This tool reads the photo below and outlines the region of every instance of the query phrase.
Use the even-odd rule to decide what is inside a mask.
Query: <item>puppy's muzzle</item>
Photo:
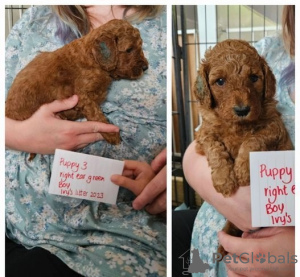
[[[240,117],[244,117],[248,115],[250,111],[250,107],[248,106],[235,106],[233,109],[235,114]]]

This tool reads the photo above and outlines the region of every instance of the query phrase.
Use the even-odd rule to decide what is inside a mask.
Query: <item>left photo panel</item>
[[[35,6],[5,5],[5,207],[5,276],[20,276],[20,269],[23,276],[149,276],[153,277],[167,276],[166,233],[167,93],[167,7],[158,5],[113,5],[85,6],[81,5]]]

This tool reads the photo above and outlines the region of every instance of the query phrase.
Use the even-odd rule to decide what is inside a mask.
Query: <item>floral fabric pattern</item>
[[[200,257],[204,263],[208,263],[211,268],[202,273],[193,273],[192,277],[225,277],[227,276],[225,264],[222,262],[213,262],[213,253],[217,253],[218,243],[217,233],[222,230],[226,220],[213,206],[205,202],[201,207],[196,217],[193,229],[191,245],[191,254],[193,249],[198,249]],[[291,60],[287,53],[285,52],[281,36],[275,36],[273,37],[267,37],[258,42],[255,46],[259,53],[265,58],[272,70],[277,81],[280,79],[281,73],[289,64]],[[291,99],[287,87],[282,87],[277,84],[276,97],[278,101],[278,110],[282,113],[282,117],[286,127],[295,146],[295,105]]]
[[[134,195],[126,189],[120,188],[116,205],[112,205],[48,194],[48,190],[53,160],[53,155],[37,155],[32,162],[27,161],[30,154],[6,149],[6,171],[5,175],[6,193],[6,233],[9,238],[29,248],[38,246],[48,250],[57,256],[75,271],[85,276],[166,276],[166,229],[165,220],[142,211],[135,211],[131,205]],[[102,104],[102,109],[111,123],[119,126],[122,143],[116,146],[102,141],[88,145],[80,152],[119,160],[130,159],[150,162],[166,145],[166,15],[164,11],[161,16],[155,19],[150,19],[134,25],[140,30],[145,54],[149,61],[149,68],[142,78],[134,81],[122,80],[113,82],[109,90],[106,102]],[[41,51],[54,51],[64,45],[55,36],[56,26],[52,18],[50,9],[45,5],[28,9],[13,28],[6,42],[6,96],[17,73]]]

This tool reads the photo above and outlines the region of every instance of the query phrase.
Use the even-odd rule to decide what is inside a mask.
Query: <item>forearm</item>
[[[61,119],[56,117],[56,113],[60,111],[71,109],[77,104],[78,98],[77,96],[73,96],[67,99],[54,101],[51,103],[43,105],[40,109],[29,118],[23,121],[17,121],[7,118],[6,117],[5,139],[6,147],[12,149],[29,153],[46,154],[53,154],[55,149],[76,150],[84,147],[89,144],[99,140],[103,140],[101,133],[104,132],[118,132],[119,128],[113,125],[100,122],[86,121],[88,122],[75,122]]]
[[[10,149],[17,150],[23,150],[24,152],[24,143],[26,146],[25,138],[23,134],[22,133],[21,126],[22,122],[20,121],[13,120],[9,118],[5,117],[5,146]]]
[[[250,230],[251,228],[250,187],[240,187],[232,197],[224,197],[221,193],[217,193],[213,185],[211,177],[211,171],[205,156],[198,155],[195,150],[195,141],[188,148],[185,153],[183,161],[183,170],[188,183],[205,201],[212,205],[223,215],[239,228],[244,231]]]
[[[38,153],[40,152],[36,150],[40,150],[39,146],[39,142],[38,138],[33,129],[31,130],[27,125],[27,121],[19,121],[15,120],[5,117],[5,144],[6,148],[14,150],[26,152],[31,153]],[[49,144],[49,142],[46,143]]]
[[[211,170],[208,164],[206,157],[196,153],[196,143],[195,141],[190,144],[185,153],[183,159],[183,168],[185,177],[190,186],[207,202],[211,203],[210,198],[212,191],[210,190],[214,190],[211,177]],[[220,195],[218,194],[215,196],[217,197]]]

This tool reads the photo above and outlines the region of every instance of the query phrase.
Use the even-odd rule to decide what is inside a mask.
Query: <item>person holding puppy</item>
[[[56,117],[57,112],[70,109],[77,104],[78,96],[44,105],[28,120],[18,122],[6,118],[6,275],[11,276],[19,276],[19,269],[26,276],[122,276],[139,276],[143,274],[166,276],[166,233],[165,218],[151,214],[162,213],[165,209],[165,185],[159,181],[165,179],[166,114],[166,13],[163,6],[37,6],[27,10],[13,28],[6,41],[6,95],[16,74],[41,51],[52,51],[83,35],[114,18],[128,20],[140,31],[144,44],[144,50],[149,62],[148,72],[140,79],[135,81],[121,80],[112,84],[102,109],[112,124],[104,124],[97,122],[70,122]],[[79,151],[84,153],[122,160],[126,158],[124,176],[115,176],[111,179],[125,188],[120,188],[116,206],[79,199],[58,197],[48,193],[48,189],[54,152],[56,148]],[[99,132],[120,132],[122,140],[121,145],[111,145],[105,142]],[[32,162],[28,162],[26,152],[39,153]],[[126,171],[134,175],[125,182]],[[149,188],[157,185],[157,189],[149,195]],[[148,174],[138,175],[140,169]]]
[[[247,263],[238,259],[230,263],[217,262],[213,263],[213,254],[217,251],[219,241],[231,257],[238,256],[242,253],[258,253],[265,254],[269,252],[277,256],[287,252],[293,255],[295,251],[295,227],[280,227],[264,228],[260,230],[252,230],[251,221],[250,187],[240,187],[234,195],[225,199],[221,194],[216,192],[213,186],[211,178],[211,171],[205,157],[195,152],[195,141],[188,148],[184,156],[183,165],[185,175],[188,182],[206,201],[200,209],[195,219],[192,237],[191,249],[198,249],[202,260],[210,265],[210,269],[203,274],[199,273],[192,276],[228,276],[232,277],[241,276],[254,276],[254,268],[263,268],[263,264],[255,263]],[[294,83],[294,50],[295,6],[285,6],[283,13],[283,35],[265,38],[258,42],[255,46],[259,53],[265,57],[277,80],[277,92],[278,108],[281,113],[287,129],[295,146],[295,129],[294,118],[295,114],[294,95],[295,88]],[[255,272],[255,276],[295,276],[295,263],[276,263],[273,267],[269,265],[263,269]],[[221,231],[225,223],[225,217],[244,232],[242,239],[230,236]],[[283,248],[282,241],[286,242]]]

